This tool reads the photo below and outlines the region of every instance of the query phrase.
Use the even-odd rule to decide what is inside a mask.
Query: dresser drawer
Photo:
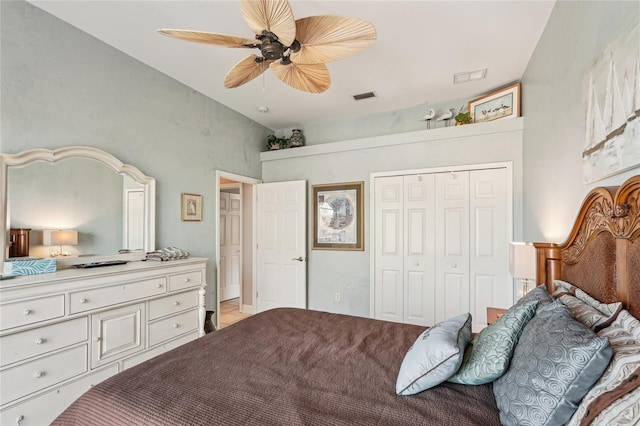
[[[166,277],[159,277],[153,279],[122,284],[105,287],[74,292],[70,294],[70,313],[72,314],[100,308],[130,301],[162,294],[166,292]]]
[[[4,330],[25,325],[64,316],[64,294],[46,297],[4,304],[0,305],[0,330]]]
[[[149,320],[153,320],[158,318],[188,309],[196,307],[198,304],[198,290],[172,295],[157,299],[149,302]]]
[[[81,395],[93,386],[114,375],[118,372],[118,365],[115,364],[105,368],[84,376],[83,377],[44,393],[36,397],[9,407],[0,411],[0,425],[37,426],[48,425]]]
[[[200,286],[203,282],[202,271],[198,270],[198,271],[189,272],[170,276],[169,281],[169,291],[174,291],[188,288],[196,286]]]
[[[194,309],[171,317],[165,318],[149,324],[149,346],[152,346],[177,336],[198,329],[198,319],[197,310]]]
[[[87,371],[87,344],[77,347],[4,370],[0,372],[0,393],[2,397],[2,404],[9,402],[78,375]]]
[[[87,340],[88,336],[88,321],[87,317],[72,320],[46,326],[31,330],[0,337],[0,365],[6,365],[77,343]]]

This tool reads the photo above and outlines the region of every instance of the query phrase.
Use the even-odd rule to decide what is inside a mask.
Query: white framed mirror
[[[76,264],[107,260],[138,260],[144,258],[145,253],[155,249],[155,179],[144,174],[138,168],[123,163],[111,154],[96,148],[81,146],[72,146],[53,150],[45,149],[34,149],[15,154],[0,154],[0,187],[2,203],[0,218],[4,226],[0,227],[3,255],[0,260],[0,272],[9,252],[9,229],[30,229],[29,257],[49,257],[53,252],[45,244],[51,244],[50,230],[72,230],[77,232],[77,239],[68,256],[57,256],[58,270]]]

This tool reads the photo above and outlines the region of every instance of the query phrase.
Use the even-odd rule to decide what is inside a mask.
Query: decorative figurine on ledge
[[[300,129],[294,129],[293,128],[291,137],[289,139],[289,147],[301,147],[305,145],[305,138]]]

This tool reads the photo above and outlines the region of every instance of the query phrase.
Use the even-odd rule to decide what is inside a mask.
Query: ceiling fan
[[[287,0],[240,0],[240,10],[249,27],[255,34],[255,39],[201,31],[170,29],[158,29],[161,34],[184,40],[209,44],[223,47],[260,49],[260,56],[251,54],[231,68],[225,77],[224,84],[225,88],[234,88],[245,84],[263,73],[269,67],[279,79],[294,88],[311,93],[321,93],[327,90],[331,83],[329,71],[325,63],[342,59],[365,49],[376,40],[376,29],[371,23],[353,18],[333,15],[313,16],[295,20],[289,4]]]

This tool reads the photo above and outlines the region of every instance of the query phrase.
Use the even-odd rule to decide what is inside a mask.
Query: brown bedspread
[[[277,309],[258,314],[222,330],[214,332],[123,372],[94,387],[75,402],[55,421],[53,425],[172,425],[456,425],[500,425],[491,385],[469,386],[445,383],[414,396],[396,396],[395,382],[404,354],[424,328],[349,316],[297,309]]]

